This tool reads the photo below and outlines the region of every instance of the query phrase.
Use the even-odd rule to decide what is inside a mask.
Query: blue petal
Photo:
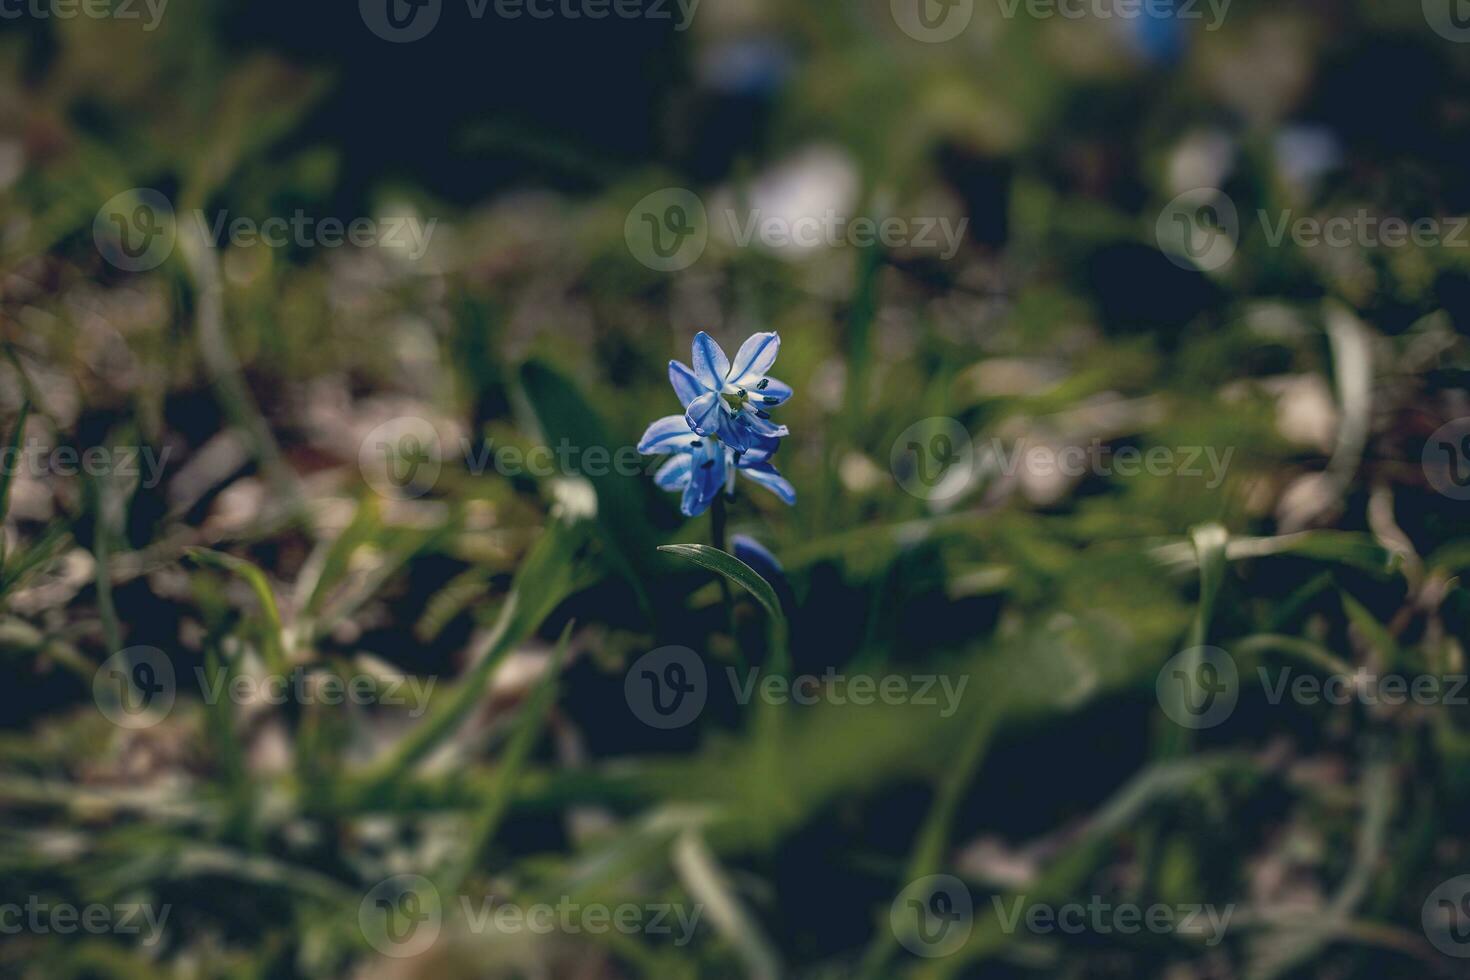
[[[780,425],[769,419],[763,419],[751,411],[745,414],[749,419],[748,431],[756,436],[776,438],[781,438],[789,435],[789,429],[784,425]]]
[[[783,607],[789,609],[795,605],[795,598],[783,567],[773,554],[759,542],[749,536],[737,534],[731,536],[731,552],[735,557],[749,566],[768,582],[776,591]]]
[[[669,379],[682,406],[687,407],[690,402],[705,390],[701,385],[693,370],[677,360],[670,360],[669,365]]]
[[[717,342],[705,332],[701,331],[696,336],[693,343],[692,357],[693,369],[698,381],[705,390],[718,392],[723,390],[730,367],[729,361]]]
[[[688,486],[693,464],[692,454],[682,453],[668,460],[654,475],[655,484],[662,490],[671,491],[682,490]]]
[[[759,438],[752,428],[755,419],[748,411],[733,415],[722,413],[719,422],[718,436],[731,449],[744,453],[754,446]]]
[[[794,505],[796,498],[796,492],[792,484],[778,473],[770,462],[761,462],[746,466],[742,466],[741,471],[745,476],[774,493],[787,505]]]
[[[749,465],[769,459],[781,445],[780,440],[775,437],[752,435],[749,438],[749,445],[741,459],[742,464]]]
[[[747,535],[736,534],[731,536],[732,552],[735,556],[768,578],[772,577],[766,573],[768,569],[778,574],[785,572],[783,567],[775,556],[757,540]]]
[[[719,394],[712,391],[703,394],[696,398],[687,406],[685,418],[687,426],[702,436],[719,435],[724,415],[721,407]]]
[[[747,392],[747,404],[756,408],[767,408],[784,403],[794,393],[790,386],[774,378],[768,376],[755,379],[753,383],[740,383],[741,389]]]
[[[723,487],[725,475],[724,451],[715,451],[707,444],[691,455],[691,477],[681,503],[681,510],[687,516],[695,516],[708,508]]]
[[[744,410],[737,414],[723,416],[718,433],[719,437],[733,447],[743,453],[769,446],[774,441],[789,435],[789,429],[783,425],[779,425],[768,419],[762,419],[752,411]],[[764,455],[768,455],[775,450],[768,448]]]
[[[638,452],[647,455],[654,455],[675,452],[687,448],[690,444],[699,440],[700,436],[691,430],[688,422],[684,416],[675,415],[661,418],[652,423],[646,430],[637,447]]]
[[[699,480],[690,482],[686,487],[682,496],[680,510],[685,516],[692,517],[697,516],[707,510],[713,501],[713,496],[703,496],[703,490]]]
[[[780,338],[776,332],[755,333],[743,343],[735,358],[733,368],[729,374],[731,381],[738,384],[764,376],[776,360],[780,346]]]

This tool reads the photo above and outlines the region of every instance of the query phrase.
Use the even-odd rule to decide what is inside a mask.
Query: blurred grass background
[[[1429,30],[1418,4],[1234,1],[1223,22],[1008,17],[981,0],[965,33],[943,45],[915,42],[878,0],[703,0],[686,32],[665,20],[475,20],[453,2],[425,40],[389,45],[350,6],[172,2],[152,32],[124,19],[29,17],[0,21],[0,419],[17,440],[169,450],[161,483],[19,472],[7,487],[0,585],[0,889],[6,902],[147,902],[174,910],[162,942],[146,948],[126,936],[11,935],[0,947],[0,970],[30,977],[628,976],[1379,977],[1464,974],[1424,939],[1420,907],[1436,885],[1467,870],[1470,740],[1463,706],[1270,705],[1255,669],[1338,664],[1409,675],[1464,673],[1466,505],[1434,490],[1419,459],[1431,432],[1467,414],[1470,261],[1463,248],[1273,247],[1256,212],[1451,217],[1469,212],[1470,50]],[[710,536],[640,475],[581,479],[473,473],[451,458],[426,497],[396,500],[371,490],[357,460],[367,433],[395,416],[430,419],[449,445],[628,447],[651,419],[677,410],[664,370],[701,328],[732,349],[757,329],[782,333],[777,375],[795,386],[779,465],[801,494],[794,509],[746,489],[730,518],[780,557],[790,581],[789,652],[797,672],[934,673],[970,679],[954,716],[914,706],[741,707],[719,684],[695,725],[659,732],[632,716],[622,690],[629,663],[667,643],[696,649],[714,672],[772,656],[765,613],[741,592],[731,619],[711,575],[655,549]],[[848,213],[969,219],[961,250],[825,247],[798,254],[719,241],[686,271],[659,273],[638,262],[623,235],[630,207],[664,187]],[[742,914],[705,923],[686,947],[651,935],[478,935],[450,919],[434,949],[417,959],[381,958],[358,928],[359,903],[378,880],[400,872],[427,875],[447,894],[591,902],[728,902]],[[117,728],[93,704],[93,672],[122,647],[162,649],[183,679],[200,666],[401,672],[438,681],[428,721],[383,707],[206,703],[189,693],[153,728]],[[964,493],[938,502],[906,492],[891,459],[901,433],[930,417],[953,418],[976,444],[1231,450],[1225,478],[981,472]],[[1002,930],[989,896],[1237,905],[1231,934],[1211,948],[1186,935],[1026,935]],[[436,226],[423,257],[384,247],[198,247],[192,210],[235,216],[413,217]],[[1167,720],[1154,693],[1158,669],[1181,649],[1206,643],[1229,650],[1241,669],[1240,705],[1225,724],[1192,734]],[[910,881],[934,872],[959,876],[977,896],[974,932],[959,953],[932,960],[909,955],[889,927],[889,905]],[[180,214],[177,247],[157,269],[129,274],[106,262],[92,236],[99,207],[128,188],[156,188]],[[1161,252],[1154,226],[1169,200],[1202,185],[1227,191],[1242,216],[1234,260],[1213,271],[1184,268]]]

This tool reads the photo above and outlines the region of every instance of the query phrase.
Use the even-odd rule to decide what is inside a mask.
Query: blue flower
[[[742,344],[732,364],[718,344],[702,330],[694,339],[692,353],[693,369],[677,361],[669,361],[670,381],[684,408],[688,427],[701,436],[715,436],[742,452],[756,444],[759,438],[779,438],[788,435],[787,428],[772,421],[768,410],[788,400],[793,391],[788,385],[767,375],[779,352],[780,338],[774,331],[754,334]]]
[[[770,458],[779,444],[775,437],[754,437],[750,449],[741,452],[717,439],[691,431],[684,416],[667,416],[651,424],[638,444],[638,451],[646,455],[670,454],[671,458],[655,473],[655,482],[662,490],[682,491],[681,511],[687,516],[697,516],[709,508],[722,488],[733,494],[736,473],[743,473],[747,478],[772,491],[787,505],[795,504],[795,488],[771,465]]]

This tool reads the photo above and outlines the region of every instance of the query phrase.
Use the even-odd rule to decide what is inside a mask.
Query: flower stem
[[[726,531],[727,519],[725,495],[721,492],[717,494],[710,509],[712,545],[719,550],[728,552]],[[728,630],[738,649],[733,601],[729,584],[723,576],[717,576],[721,589],[722,601],[726,614]]]
[[[726,551],[726,503],[724,495],[721,493],[716,496],[711,508],[711,523],[712,545],[722,551]]]

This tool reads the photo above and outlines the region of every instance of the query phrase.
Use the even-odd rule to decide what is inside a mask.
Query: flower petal
[[[757,442],[757,435],[752,427],[756,420],[749,411],[733,415],[722,413],[719,422],[718,436],[729,447],[742,454],[749,450]]]
[[[661,418],[650,424],[637,446],[638,453],[649,455],[654,455],[675,452],[687,448],[690,444],[699,440],[700,436],[692,430],[686,418],[680,414]]]
[[[739,469],[745,476],[774,493],[787,505],[794,505],[796,498],[796,491],[792,484],[778,473],[770,462],[759,462],[748,466],[743,466]]]
[[[687,487],[690,481],[693,464],[692,454],[682,453],[671,458],[661,466],[654,476],[655,483],[660,489],[668,491],[682,490]]]
[[[753,412],[743,413],[749,420],[747,431],[757,436],[776,438],[781,438],[789,435],[789,429],[784,425],[777,424],[768,417],[762,418],[760,414]],[[748,444],[752,444],[753,440],[748,440]]]
[[[767,548],[754,538],[744,534],[734,534],[730,539],[734,556],[753,568],[769,581],[778,576],[784,576],[784,570],[780,562]]]
[[[669,365],[669,379],[682,406],[687,407],[690,402],[706,389],[701,385],[693,370],[677,360],[670,360]]]
[[[754,334],[743,343],[736,355],[733,366],[729,373],[730,381],[740,386],[743,381],[752,380],[765,375],[776,360],[780,347],[780,339],[778,334],[774,331]]]
[[[730,367],[729,361],[717,342],[704,331],[700,331],[693,340],[692,360],[694,373],[704,390],[718,392],[723,389]]]
[[[751,434],[747,437],[749,446],[739,460],[748,465],[769,459],[780,446],[780,439],[775,437]]]
[[[719,435],[724,415],[720,401],[720,396],[717,392],[709,391],[692,400],[686,408],[685,423],[701,436]]]
[[[687,516],[696,516],[708,508],[722,488],[725,481],[724,452],[708,444],[690,455],[692,465],[689,483],[685,490],[681,503],[681,510]]]
[[[756,408],[767,408],[784,403],[793,394],[793,390],[789,385],[769,376],[755,379],[753,383],[738,386],[747,393],[746,404]]]

